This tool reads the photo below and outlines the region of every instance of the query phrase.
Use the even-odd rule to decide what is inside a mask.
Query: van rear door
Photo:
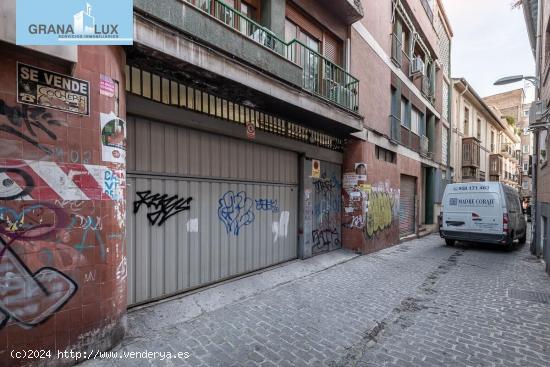
[[[473,232],[481,232],[495,234],[502,234],[502,211],[500,197],[498,193],[492,192],[454,191],[447,194],[445,198],[442,228],[448,231]]]

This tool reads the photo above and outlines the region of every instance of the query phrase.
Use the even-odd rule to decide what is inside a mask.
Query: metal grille
[[[399,226],[401,238],[414,233],[415,229],[415,213],[416,189],[415,178],[411,176],[401,175],[400,194],[400,222]]]
[[[336,151],[343,152],[343,140],[337,137],[332,136],[277,117],[273,115],[225,99],[186,85],[166,77],[149,72],[133,66],[126,65],[126,92],[161,103],[190,110],[235,123],[245,125],[250,123],[254,124],[256,129]]]

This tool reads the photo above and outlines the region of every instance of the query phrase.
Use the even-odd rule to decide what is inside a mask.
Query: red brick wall
[[[50,351],[104,349],[112,347],[124,335],[126,303],[125,204],[125,163],[103,162],[101,146],[100,114],[115,111],[115,98],[99,94],[100,73],[120,82],[119,103],[120,118],[125,119],[124,69],[125,55],[121,47],[95,46],[79,48],[78,63],[74,66],[29,50],[5,45],[0,62],[0,281],[5,288],[0,291],[0,366],[32,365],[31,360],[10,358],[11,352],[26,349],[41,349]],[[90,82],[90,116],[84,116],[61,111],[16,103],[16,65],[17,61]],[[50,365],[71,364],[75,361],[51,359]]]
[[[375,144],[354,139],[350,141],[346,147],[343,168],[344,173],[354,173],[355,163],[367,162],[367,182],[351,190],[343,189],[344,207],[342,225],[342,242],[344,247],[364,254],[376,251],[390,246],[399,242],[399,196],[401,174],[404,174],[417,177],[417,197],[420,197],[421,177],[421,169],[420,162],[398,154],[396,163],[391,163],[376,159],[375,150]],[[361,199],[356,195],[354,200],[350,191],[361,192]]]

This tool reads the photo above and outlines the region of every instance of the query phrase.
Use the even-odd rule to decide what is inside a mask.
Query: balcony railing
[[[480,145],[479,140],[473,137],[464,138],[462,144],[462,167],[478,167],[479,169],[480,163]]]
[[[307,46],[298,40],[293,40],[287,44],[287,58],[303,68],[303,88],[332,102],[355,112],[358,112],[358,103],[359,81],[354,77],[339,66],[331,62],[325,57]]]
[[[431,81],[429,77],[425,75],[423,77],[422,75],[421,86],[421,91],[422,93],[426,98],[431,100],[432,96],[431,85]]]
[[[420,138],[420,153],[425,156],[429,156],[429,138],[423,135]]]
[[[186,2],[203,11],[256,42],[295,63],[303,68],[303,88],[331,102],[354,112],[358,112],[359,90],[359,80],[354,77],[339,66],[335,64],[322,55],[297,40],[293,40],[287,43],[269,30],[235,9],[219,0],[183,0]]]
[[[503,161],[503,157],[499,154],[491,154],[490,156],[489,167],[489,171],[491,176],[499,177],[502,175]]]
[[[505,144],[501,145],[501,153],[511,157],[513,155],[512,146],[511,148],[510,144]]]
[[[400,38],[397,34],[393,33],[392,32],[391,38],[392,36],[392,40],[391,57],[392,59],[400,68],[402,64],[403,53],[402,55],[402,42]]]
[[[390,125],[390,139],[395,142],[401,142],[401,122],[399,118],[393,115],[389,115]]]
[[[433,11],[429,4],[427,0],[421,0],[422,5],[428,16],[431,22],[432,20],[433,22]]]

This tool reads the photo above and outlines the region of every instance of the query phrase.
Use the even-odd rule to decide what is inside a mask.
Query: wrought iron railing
[[[421,0],[422,5],[424,9],[430,20],[431,21],[433,21],[433,11],[427,0]]]
[[[430,152],[429,151],[429,138],[423,135],[420,138],[420,153],[425,156],[428,156]]]
[[[401,142],[401,122],[399,118],[393,115],[389,115],[390,125],[390,139],[395,142]]]
[[[298,40],[293,40],[287,44],[287,58],[303,68],[303,88],[332,102],[355,112],[358,111],[359,80],[354,77],[339,66],[333,63],[324,56],[308,47]]]
[[[269,30],[235,9],[219,0],[183,0],[198,8],[249,38],[275,52],[300,66],[303,70],[302,87],[307,90],[329,101],[354,112],[358,112],[359,90],[359,80],[331,61],[324,56],[297,40],[293,40],[287,43]]]
[[[391,43],[391,58],[400,68],[402,64],[403,53],[402,52],[402,42],[400,38],[397,34],[393,33],[392,32],[391,38],[392,42]]]

